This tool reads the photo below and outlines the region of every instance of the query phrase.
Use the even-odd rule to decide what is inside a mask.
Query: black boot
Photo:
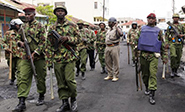
[[[102,67],[102,69],[101,74],[107,73],[106,72],[105,67]]]
[[[151,90],[150,92],[149,99],[150,104],[154,105],[155,103],[154,94],[155,96],[155,90]]]
[[[80,76],[79,75],[79,71],[81,70],[77,69],[76,73],[76,77]]]
[[[71,98],[71,112],[77,112],[78,111],[77,108],[77,103],[76,98]]]
[[[145,89],[146,88],[144,93],[146,94],[144,95],[149,95],[150,94],[150,90],[148,89],[148,85],[145,85]]]
[[[180,77],[177,72],[177,69],[174,69],[174,76],[176,77]]]
[[[25,99],[27,98],[23,97],[19,97],[19,104],[11,111],[14,112],[23,112],[26,108]]]
[[[9,85],[14,85],[14,80],[10,80]]]
[[[63,112],[70,111],[70,106],[68,100],[69,99],[63,99],[62,102],[63,104],[59,107],[60,108],[55,111],[57,112]]]
[[[171,78],[174,78],[175,74],[175,69],[172,69],[171,75],[170,73]]]
[[[132,67],[135,67],[135,61],[133,61]]]
[[[45,103],[44,100],[44,94],[39,94],[39,97],[37,103],[36,101],[36,106],[39,106],[44,104]]]
[[[86,79],[85,74],[85,72],[82,72],[82,80],[85,80]]]

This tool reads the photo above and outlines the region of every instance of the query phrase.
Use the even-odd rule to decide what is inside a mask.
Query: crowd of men
[[[46,31],[45,27],[35,19],[35,8],[26,8],[23,10],[25,13],[26,22],[24,23],[19,19],[13,19],[10,23],[11,27],[5,34],[1,44],[5,50],[5,54],[8,64],[11,69],[11,76],[10,85],[14,85],[14,80],[17,79],[17,95],[19,102],[17,106],[11,111],[16,112],[21,112],[26,109],[26,105],[25,101],[28,96],[33,78],[34,76],[37,87],[37,92],[39,93],[39,97],[36,103],[37,106],[44,104],[44,99],[46,91],[46,71],[49,70],[54,69],[58,87],[58,95],[62,102],[61,106],[55,112],[65,112],[70,110],[73,112],[77,112],[77,87],[75,79],[75,75],[77,78],[81,74],[83,80],[85,80],[86,65],[88,56],[89,54],[89,61],[92,72],[95,68],[95,49],[96,49],[102,69],[101,74],[108,74],[103,80],[111,80],[115,82],[119,80],[119,73],[120,41],[123,33],[117,25],[117,21],[116,18],[112,17],[108,20],[108,29],[102,21],[99,25],[99,29],[96,34],[89,28],[89,24],[79,20],[77,24],[70,21],[65,18],[68,12],[65,6],[57,6],[53,13],[57,16],[57,20],[54,24],[50,26],[48,31]],[[171,74],[171,78],[178,76],[177,71],[179,67],[182,54],[185,30],[184,26],[178,22],[179,18],[178,14],[173,14],[173,22],[167,29],[165,35],[161,32],[163,31],[156,26],[156,16],[154,13],[150,13],[147,17],[148,24],[139,28],[136,22],[132,22],[132,27],[128,33],[127,40],[127,45],[130,45],[132,50],[132,60],[134,65],[138,57],[140,61],[140,69],[142,74],[143,82],[146,88],[145,94],[149,96],[149,101],[152,105],[155,104],[154,94],[157,89],[157,77],[156,77],[158,66],[158,60],[160,56],[164,64],[168,64],[168,49],[170,49]]]

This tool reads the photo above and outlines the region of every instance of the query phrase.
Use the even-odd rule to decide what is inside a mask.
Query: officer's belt
[[[119,45],[119,42],[111,44],[107,44],[108,47],[113,47]]]

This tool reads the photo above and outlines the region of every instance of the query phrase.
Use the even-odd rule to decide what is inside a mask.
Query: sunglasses
[[[154,17],[148,17],[148,19],[157,19]]]

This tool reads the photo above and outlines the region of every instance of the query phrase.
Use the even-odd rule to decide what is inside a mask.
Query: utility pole
[[[174,15],[175,12],[175,0],[172,0],[172,11]]]
[[[103,23],[104,21],[105,9],[105,0],[103,0]]]

